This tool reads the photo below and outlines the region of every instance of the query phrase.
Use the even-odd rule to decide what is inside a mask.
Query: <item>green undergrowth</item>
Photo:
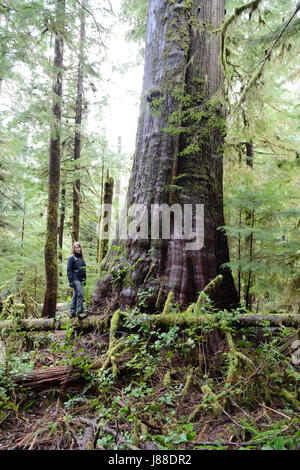
[[[230,313],[217,311],[208,303],[194,308],[194,314],[213,313],[216,321],[210,325],[184,327],[174,326],[161,328],[147,323],[137,307],[126,315],[116,312],[111,319],[109,330],[82,334],[75,331],[67,320],[65,330],[61,332],[23,332],[19,330],[2,332],[2,341],[6,347],[5,357],[0,366],[0,446],[5,449],[13,445],[6,436],[19,436],[20,448],[52,449],[57,448],[77,448],[89,421],[93,423],[93,440],[86,445],[96,449],[265,449],[300,449],[299,402],[299,366],[292,361],[291,340],[297,336],[296,331],[285,327],[270,329],[268,325],[258,328],[230,328],[224,320]],[[14,377],[18,375],[28,376],[32,370],[70,366],[77,380],[35,389],[27,387],[25,383],[16,385]],[[167,311],[176,314],[178,308],[170,297]],[[58,417],[53,429],[53,413]],[[24,422],[34,430],[29,433]],[[27,433],[28,439],[21,440]]]

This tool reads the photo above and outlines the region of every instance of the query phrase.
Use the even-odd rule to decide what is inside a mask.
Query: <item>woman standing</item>
[[[81,246],[79,242],[75,242],[72,247],[71,255],[68,259],[67,266],[67,273],[70,287],[74,288],[73,289],[73,296],[71,302],[70,317],[75,317],[77,312],[79,319],[82,319],[88,316],[88,314],[84,313],[83,306],[83,295],[84,295],[82,286],[85,286],[86,282],[86,264],[83,255]]]

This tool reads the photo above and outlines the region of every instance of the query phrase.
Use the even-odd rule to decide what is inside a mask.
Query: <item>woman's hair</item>
[[[80,246],[82,258],[84,261],[84,258],[81,245],[79,242],[74,242],[72,246],[71,255],[71,256],[75,256],[75,246],[78,245]]]

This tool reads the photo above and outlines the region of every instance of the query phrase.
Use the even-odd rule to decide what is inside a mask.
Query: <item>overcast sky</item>
[[[118,136],[122,136],[122,152],[127,153],[134,153],[135,141],[139,108],[139,104],[142,87],[143,67],[142,59],[139,60],[139,64],[133,67],[129,67],[127,71],[123,73],[113,70],[113,65],[124,65],[130,62],[136,61],[138,57],[138,45],[131,41],[126,41],[125,36],[128,26],[118,24],[114,28],[109,40],[107,57],[109,61],[101,68],[105,78],[110,81],[106,85],[109,98],[109,102],[105,116],[103,120],[107,133],[107,137],[111,146],[113,146],[112,150],[116,149]],[[119,9],[121,0],[112,0],[111,3],[115,13]]]

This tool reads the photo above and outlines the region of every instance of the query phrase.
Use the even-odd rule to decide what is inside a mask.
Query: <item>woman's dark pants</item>
[[[79,280],[74,280],[73,283],[73,296],[71,302],[70,315],[75,315],[77,310],[77,313],[82,313],[83,311],[83,297],[84,295],[83,290],[81,284]]]

